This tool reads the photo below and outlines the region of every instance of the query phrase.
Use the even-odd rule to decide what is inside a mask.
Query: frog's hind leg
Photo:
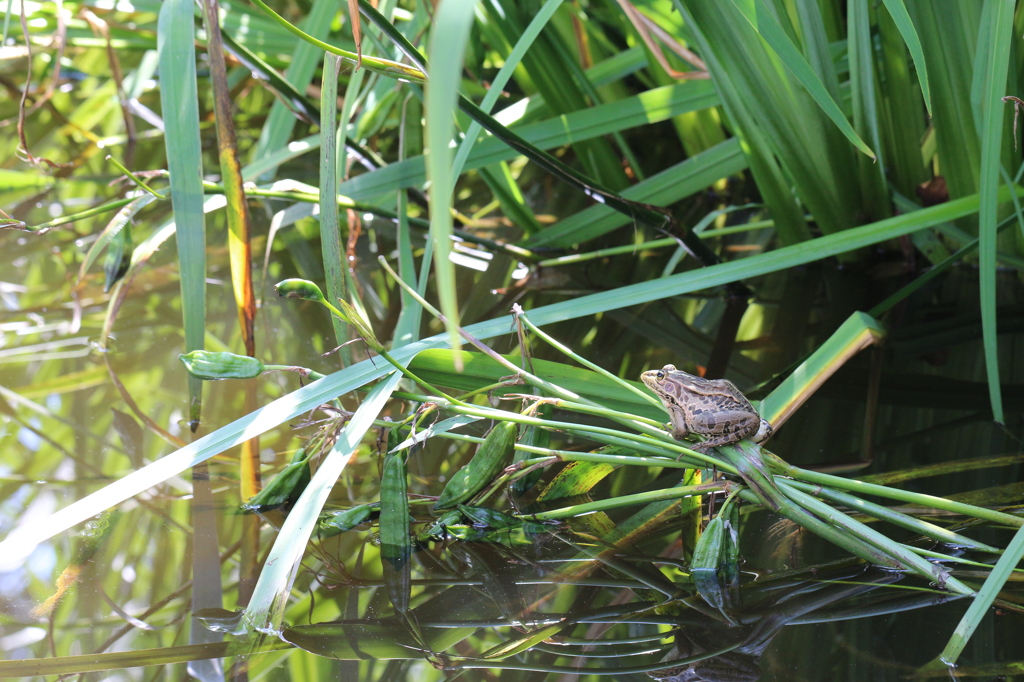
[[[757,415],[744,411],[712,411],[694,414],[691,419],[691,432],[706,435],[706,440],[696,445],[693,449],[704,452],[711,448],[728,445],[757,434],[761,421]]]

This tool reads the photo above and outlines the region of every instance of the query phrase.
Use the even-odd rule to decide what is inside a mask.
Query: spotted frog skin
[[[740,391],[730,381],[705,379],[677,369],[671,363],[661,369],[644,372],[640,379],[660,398],[670,415],[674,438],[681,440],[689,434],[704,436],[704,441],[694,445],[693,449],[700,451],[734,443],[747,438],[759,444],[772,435],[772,426],[765,420],[761,419],[757,411]]]

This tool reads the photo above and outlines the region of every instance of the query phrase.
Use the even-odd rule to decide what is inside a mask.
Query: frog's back
[[[752,409],[752,405],[740,390],[730,381],[725,379],[713,380],[704,379],[699,377],[695,377],[696,381],[689,382],[685,389],[697,396],[706,397],[714,404],[724,408],[735,407]]]

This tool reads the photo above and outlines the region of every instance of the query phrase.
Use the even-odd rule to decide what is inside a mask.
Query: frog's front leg
[[[687,423],[682,410],[677,407],[673,409],[669,409],[671,432],[673,436],[676,440],[684,440],[691,430]]]

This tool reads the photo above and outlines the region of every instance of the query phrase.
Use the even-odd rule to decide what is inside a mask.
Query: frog
[[[642,373],[641,379],[660,399],[669,413],[671,422],[671,433],[675,439],[682,440],[689,434],[704,436],[705,440],[691,447],[699,452],[705,452],[709,449],[732,444],[744,439],[749,439],[756,443],[762,443],[772,435],[773,429],[769,422],[761,418],[759,413],[733,383],[724,379],[706,379],[678,369],[671,363],[662,368]]]

